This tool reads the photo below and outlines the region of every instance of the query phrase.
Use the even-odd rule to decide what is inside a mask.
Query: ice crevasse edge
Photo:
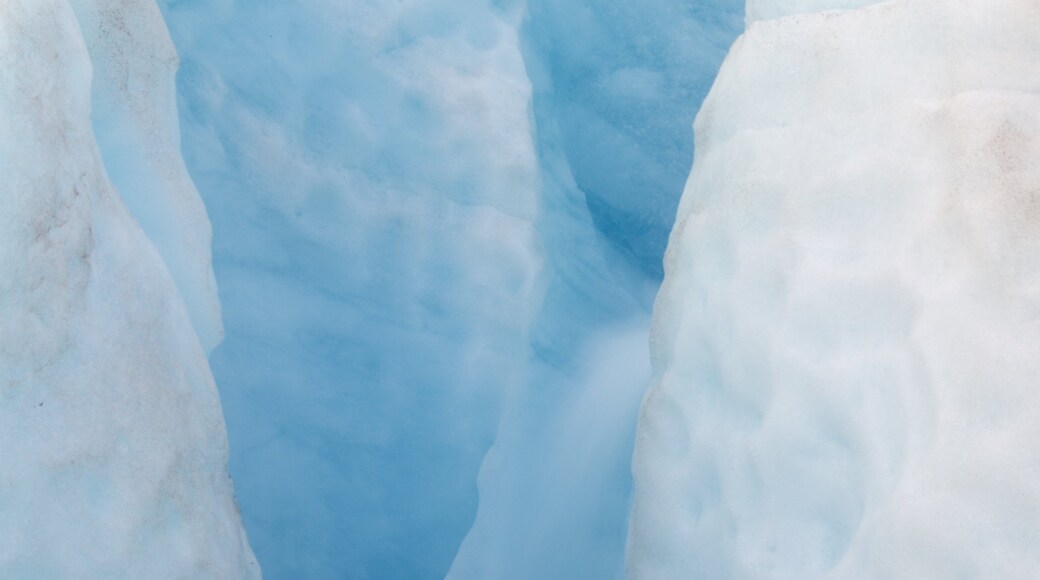
[[[1038,567],[1040,488],[1036,377],[1040,375],[1040,230],[1036,222],[1040,191],[1040,37],[1040,4],[1023,0],[901,1],[880,2],[748,2],[749,29],[735,45],[696,121],[697,154],[666,257],[666,277],[655,308],[652,341],[654,384],[642,408],[634,462],[636,494],[627,550],[628,573],[635,578],[742,578],[1033,577]]]
[[[14,0],[0,4],[0,160],[3,206],[0,216],[0,318],[0,446],[5,483],[0,489],[0,577],[258,577],[259,569],[241,526],[227,469],[226,435],[219,402],[205,353],[219,338],[219,319],[208,259],[208,221],[179,159],[171,73],[176,62],[158,11],[152,2]],[[182,229],[162,235],[140,227],[123,201],[151,195],[150,203],[165,206]],[[131,168],[104,165],[115,143],[144,150],[156,165]],[[91,122],[125,106],[137,115],[127,125],[101,127],[96,140]],[[120,75],[106,75],[106,67],[124,67]]]

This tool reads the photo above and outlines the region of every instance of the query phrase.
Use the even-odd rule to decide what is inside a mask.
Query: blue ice
[[[649,375],[645,336],[667,236],[692,158],[692,121],[731,42],[743,27],[743,2],[653,0],[636,4],[616,1],[364,0],[342,4],[325,0],[160,0],[182,62],[178,85],[183,153],[214,224],[214,262],[227,336],[211,357],[229,429],[232,473],[250,540],[268,578],[441,578],[450,572],[457,578],[607,578],[620,573],[630,494],[629,462],[636,412]]]

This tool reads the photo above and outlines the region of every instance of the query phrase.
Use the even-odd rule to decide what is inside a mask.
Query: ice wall
[[[436,578],[444,575],[477,510],[476,471],[495,434],[505,393],[525,379],[530,312],[537,300],[535,280],[542,261],[532,223],[537,210],[538,175],[528,115],[530,95],[516,33],[518,12],[480,0],[359,1],[280,0],[242,3],[169,1],[162,4],[183,60],[180,82],[186,157],[213,218],[215,263],[226,317],[227,339],[213,354],[213,366],[225,399],[234,454],[231,464],[248,528],[268,578]]]
[[[211,238],[210,223],[201,199],[188,174],[181,154],[174,79],[179,59],[155,0],[72,0],[93,64],[93,124],[108,174],[127,206],[162,256],[188,309],[201,342],[208,353],[223,337],[220,308],[211,262]]]
[[[742,26],[741,2],[648,2],[630,6],[604,0],[565,2],[531,1],[522,31],[525,65],[533,87],[533,107],[542,186],[542,209],[536,222],[545,253],[544,298],[533,318],[530,374],[522,389],[509,398],[494,446],[481,470],[478,516],[448,575],[455,579],[544,578],[612,578],[621,573],[631,485],[630,474],[631,445],[638,404],[649,382],[647,343],[650,304],[657,285],[663,243],[692,153],[690,123],[727,48]]]
[[[543,170],[561,174],[556,180],[578,190],[600,236],[623,258],[649,278],[660,279],[665,244],[675,216],[675,209],[692,160],[693,144],[690,127],[729,46],[743,27],[743,0],[652,0],[636,3],[607,0],[578,0],[566,3],[543,0],[530,0],[522,33],[525,45],[525,63],[533,85]]]
[[[91,62],[75,14],[65,0],[11,0],[0,4],[0,185],[0,447],[3,466],[0,493],[0,576],[11,578],[256,578],[260,573],[241,526],[228,473],[226,437],[215,386],[189,315],[162,258],[130,215],[108,178],[91,127]]]
[[[161,3],[184,64],[179,79],[186,158],[214,221],[214,261],[222,295],[228,337],[212,359],[224,395],[233,447],[232,466],[250,535],[269,578],[436,578],[449,572],[456,578],[609,577],[620,572],[630,492],[630,450],[639,400],[649,380],[646,334],[664,243],[692,154],[690,123],[723,55],[744,20],[740,1],[646,2],[639,8],[604,0],[563,3],[472,0],[261,1],[167,0]]]
[[[1040,189],[1040,78],[1035,74],[1040,53],[1040,6],[1029,0],[903,1],[754,22],[735,46],[697,120],[697,154],[666,259],[666,278],[655,309],[652,345],[655,382],[642,410],[634,464],[637,490],[628,547],[628,570],[631,578],[1030,578],[1037,569],[1040,450],[1036,423],[1040,297],[1036,211]],[[754,3],[759,15],[787,13],[789,8],[853,8],[861,3]]]

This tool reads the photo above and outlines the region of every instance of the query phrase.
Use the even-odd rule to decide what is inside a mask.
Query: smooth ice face
[[[1035,73],[1040,53],[1040,6],[1029,0],[918,0],[757,23],[736,44],[697,120],[697,156],[671,241],[651,339],[656,383],[643,406],[634,464],[637,490],[628,547],[628,568],[632,578],[1030,578],[1040,566],[1040,429],[1035,419],[1038,407],[1040,284],[1040,231],[1036,224],[1040,184],[1040,80]]]
[[[0,576],[7,578],[257,578],[260,573],[242,529],[226,469],[227,448],[217,391],[186,309],[161,258],[133,219],[108,180],[92,133],[90,116],[91,64],[75,15],[65,0],[11,0],[0,4],[0,171],[0,330],[0,457],[4,463],[0,495]]]
[[[162,256],[186,305],[204,349],[209,353],[223,337],[220,307],[211,262],[211,230],[205,209],[181,157],[174,80],[178,58],[155,0],[70,0],[76,13],[92,60],[93,74],[93,125],[108,174],[129,209]]]

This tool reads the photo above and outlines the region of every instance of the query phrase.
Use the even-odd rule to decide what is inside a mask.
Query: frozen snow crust
[[[219,401],[204,353],[166,267],[109,182],[90,126],[91,65],[75,15],[65,0],[11,0],[0,4],[0,195],[0,395],[0,578],[257,578],[260,573],[242,529],[226,467],[227,449]]]
[[[1040,567],[1040,434],[1036,377],[1040,375],[1040,229],[1037,224],[1040,190],[1040,5],[1031,0],[889,1],[857,10],[805,14],[754,23],[733,49],[696,123],[697,155],[668,250],[665,283],[656,305],[652,341],[655,383],[641,414],[634,464],[637,488],[627,556],[631,578],[1032,578]]]

